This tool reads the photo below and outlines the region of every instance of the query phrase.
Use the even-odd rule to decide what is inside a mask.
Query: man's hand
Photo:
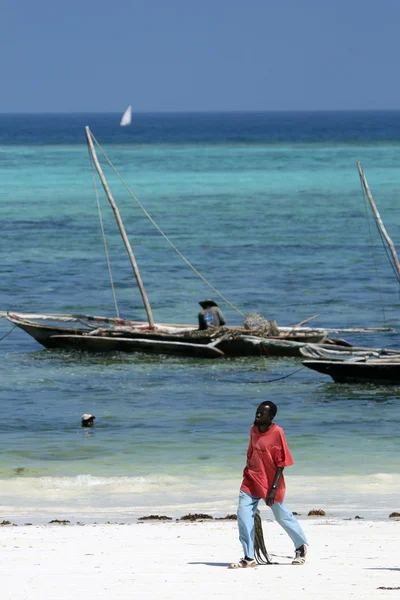
[[[275,489],[271,489],[267,495],[265,499],[265,500],[267,506],[272,506],[274,503],[277,490]]]

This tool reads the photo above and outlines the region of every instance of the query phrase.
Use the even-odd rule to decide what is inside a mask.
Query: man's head
[[[214,300],[210,299],[206,299],[204,300],[199,302],[200,306],[204,309],[214,306],[218,307],[218,305]]]
[[[82,427],[93,427],[94,423],[94,419],[96,418],[94,415],[86,413],[87,414],[82,415],[82,418],[81,423]]]
[[[271,401],[265,401],[260,404],[256,410],[255,421],[254,419],[254,424],[260,428],[268,428],[271,424],[273,419],[277,413],[277,406]]]

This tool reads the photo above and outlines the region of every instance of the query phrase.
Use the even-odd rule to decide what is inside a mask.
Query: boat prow
[[[309,360],[303,361],[303,365],[310,369],[329,376],[337,383],[364,383],[391,384],[393,385],[400,384],[400,353],[397,357],[393,356],[384,358],[357,360]]]

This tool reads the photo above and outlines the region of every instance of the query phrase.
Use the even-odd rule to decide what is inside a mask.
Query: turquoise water
[[[336,327],[399,325],[399,288],[372,221],[368,217],[355,163],[360,160],[389,233],[396,245],[400,222],[400,150],[399,113],[334,113],[286,115],[138,115],[137,126],[121,132],[116,115],[23,116],[0,115],[0,216],[2,224],[0,310],[115,315],[83,127],[88,123],[129,187],[187,259],[244,314],[257,311],[285,326],[319,314],[310,324]],[[399,388],[368,385],[339,385],[305,368],[295,359],[246,358],[212,361],[120,354],[97,356],[42,349],[32,338],[0,319],[2,385],[0,391],[2,457],[0,472],[3,515],[24,515],[38,519],[47,514],[121,515],[126,519],[152,508],[181,514],[183,507],[221,513],[234,507],[255,407],[262,399],[273,399],[279,407],[277,422],[284,427],[296,463],[287,473],[288,501],[294,508],[324,503],[340,514],[357,509],[386,517],[399,491],[398,460]],[[196,322],[199,299],[216,296],[183,262],[158,234],[113,173],[106,171],[108,182],[117,200],[157,322]],[[146,318],[110,207],[100,196],[120,315],[127,318]],[[342,335],[358,345],[400,348],[397,332]],[[95,429],[86,432],[78,426],[83,412],[92,412],[97,416]],[[229,325],[242,323],[242,316],[220,301]]]

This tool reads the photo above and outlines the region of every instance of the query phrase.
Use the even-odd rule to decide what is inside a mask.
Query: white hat
[[[90,414],[83,414],[82,416],[82,420],[85,421],[89,420],[90,419],[95,419],[96,417],[94,415]]]

